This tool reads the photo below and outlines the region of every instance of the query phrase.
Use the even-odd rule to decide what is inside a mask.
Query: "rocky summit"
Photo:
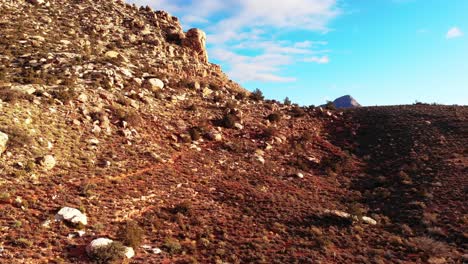
[[[264,99],[261,91],[249,92],[228,78],[218,65],[210,63],[206,48],[206,34],[200,29],[183,30],[178,19],[166,12],[127,4],[119,0],[0,0],[0,235],[0,263],[461,263],[466,262],[467,220],[466,192],[468,107],[417,104],[406,106],[360,108],[344,110],[318,107],[304,107]]]
[[[336,99],[333,101],[333,105],[337,108],[341,109],[352,108],[361,107],[361,106],[353,97],[349,95],[345,95]]]

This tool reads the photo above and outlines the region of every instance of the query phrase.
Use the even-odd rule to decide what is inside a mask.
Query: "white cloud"
[[[447,39],[451,39],[456,38],[463,36],[463,32],[457,27],[453,27],[447,32],[446,37]]]
[[[330,56],[326,55],[321,57],[316,56],[307,58],[304,59],[304,62],[311,62],[321,64],[325,64],[329,63],[330,59],[329,61],[329,57]]]
[[[324,41],[317,41],[303,40],[298,42],[284,41],[278,36],[285,32],[300,30],[310,32],[326,33],[330,31],[329,22],[341,13],[337,5],[337,0],[197,0],[127,0],[128,2],[143,5],[149,5],[155,9],[166,10],[180,17],[184,26],[202,26],[207,33],[207,40],[210,57],[222,62],[228,66],[230,76],[239,81],[262,81],[281,82],[294,81],[294,78],[282,76],[281,72],[286,65],[290,65],[300,61],[307,61],[321,64],[330,62],[327,55],[316,56],[320,53],[328,53],[328,50],[316,50],[328,44]]]

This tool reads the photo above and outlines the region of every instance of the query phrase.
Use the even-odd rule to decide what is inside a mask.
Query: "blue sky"
[[[198,27],[207,32],[210,61],[221,65],[231,78],[250,90],[260,88],[268,98],[281,100],[288,96],[292,101],[303,105],[320,104],[346,94],[353,95],[362,105],[379,105],[410,104],[416,101],[468,105],[468,0],[225,0],[126,0],[137,5],[148,5],[157,10],[165,10],[180,18],[184,28]]]

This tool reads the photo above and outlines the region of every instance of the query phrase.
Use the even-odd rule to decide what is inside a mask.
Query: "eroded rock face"
[[[206,34],[202,30],[194,28],[191,28],[186,34],[185,38],[182,43],[183,45],[191,49],[196,52],[199,56],[200,61],[204,62],[204,63],[208,62],[208,55],[206,49]]]

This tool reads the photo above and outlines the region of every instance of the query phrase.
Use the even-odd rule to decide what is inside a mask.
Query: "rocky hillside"
[[[228,79],[219,66],[209,63],[205,47],[206,35],[198,29],[183,31],[177,18],[165,12],[132,6],[118,0],[0,0],[0,229],[0,263],[352,263],[461,263],[466,260],[466,190],[467,107],[412,106],[389,108],[366,108],[344,112],[285,105],[264,98],[260,92],[251,93]]]

